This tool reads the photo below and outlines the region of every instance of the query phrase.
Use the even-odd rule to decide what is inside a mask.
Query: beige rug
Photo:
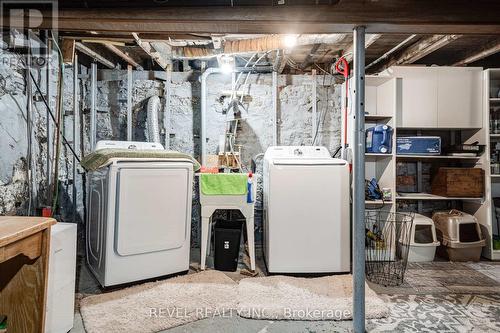
[[[238,284],[222,272],[210,270],[202,272],[137,286],[113,292],[83,298],[80,303],[80,310],[86,331],[92,333],[156,332],[209,317],[220,316],[230,317],[239,316],[257,319],[313,320],[352,320],[352,275],[340,275],[317,278],[299,278],[283,276],[244,278]],[[389,310],[385,303],[366,285],[366,318],[373,319],[388,316]]]
[[[308,320],[345,320],[352,319],[352,275],[336,275],[317,278],[299,278],[284,276],[278,276],[251,278],[240,281],[238,288],[238,312],[240,316],[248,318],[263,319]],[[371,319],[389,316],[389,309],[381,298],[365,284],[366,318]]]
[[[113,292],[87,297],[81,300],[80,308],[85,328],[88,333],[156,332],[212,316],[225,315],[236,308],[237,284],[223,273],[218,271],[205,271],[199,273],[182,276],[162,281],[145,284]]]

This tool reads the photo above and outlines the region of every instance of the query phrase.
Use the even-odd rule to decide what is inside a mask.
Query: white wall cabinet
[[[400,66],[396,66],[386,70],[389,75],[402,78],[401,88],[398,93],[400,94],[401,106],[398,110],[397,127],[414,128],[482,128],[482,73],[481,68]]]
[[[437,84],[438,122],[437,120],[438,127],[447,128],[482,128],[482,70],[478,68],[445,67],[438,70],[438,80]]]
[[[392,76],[401,77],[401,90],[397,93],[401,94],[401,106],[398,110],[397,115],[398,127],[432,128],[437,127],[438,116],[437,91],[438,86],[437,71],[433,69],[429,70],[424,70],[414,67],[394,67],[389,70]]]

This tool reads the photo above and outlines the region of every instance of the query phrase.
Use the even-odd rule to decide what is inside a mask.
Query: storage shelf
[[[490,134],[490,138],[500,138],[500,134]]]
[[[484,199],[482,198],[460,197],[447,197],[435,195],[428,193],[407,193],[409,194],[398,193],[396,197],[396,200],[446,200],[453,201],[451,200],[476,201],[481,201]]]
[[[493,178],[500,178],[500,174],[491,174],[490,177]]]
[[[365,121],[377,121],[390,119],[393,117],[389,115],[365,115]]]
[[[365,205],[380,205],[385,204],[383,205],[388,205],[393,203],[393,201],[389,201],[375,200],[365,200]]]
[[[392,157],[392,154],[380,153],[365,153],[365,156],[370,157],[368,156],[379,157]]]
[[[491,104],[500,104],[500,98],[491,98],[489,99],[490,103]]]
[[[481,156],[457,156],[437,155],[396,155],[397,158],[404,159],[436,159],[465,160],[477,160],[481,158]]]

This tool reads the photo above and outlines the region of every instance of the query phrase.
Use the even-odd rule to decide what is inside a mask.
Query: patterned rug
[[[477,295],[457,294],[441,295],[387,295],[383,296],[390,308],[390,317],[382,319],[367,320],[367,331],[372,332],[480,332],[500,332],[500,294]]]

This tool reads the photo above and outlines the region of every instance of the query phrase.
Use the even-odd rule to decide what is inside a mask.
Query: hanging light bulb
[[[219,66],[221,70],[224,74],[229,74],[233,72],[234,70],[234,58],[230,56],[227,56],[223,55],[218,58],[219,64]]]
[[[297,43],[297,35],[289,34],[283,36],[283,44],[285,47],[286,48],[293,48]]]

